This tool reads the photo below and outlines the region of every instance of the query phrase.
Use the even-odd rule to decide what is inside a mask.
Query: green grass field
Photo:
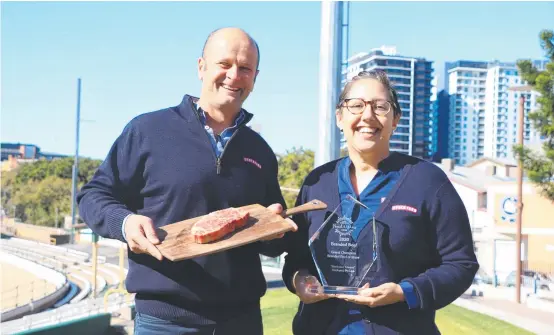
[[[500,320],[453,305],[451,305],[438,311],[436,321],[441,333],[445,335],[487,335],[491,334],[514,335],[526,335],[531,333]],[[291,329],[291,323],[299,301],[297,297],[289,292],[285,289],[276,289],[274,290],[269,290],[262,300],[262,309],[264,324],[264,333],[267,335],[279,335],[292,334]]]

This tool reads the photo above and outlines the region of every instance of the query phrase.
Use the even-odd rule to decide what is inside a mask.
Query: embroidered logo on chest
[[[407,205],[393,205],[391,209],[393,210],[391,211],[406,211],[414,213],[417,213],[418,211],[417,209],[411,206]]]
[[[260,164],[255,160],[251,158],[247,157],[244,157],[243,159],[244,161],[252,164],[258,168],[260,169],[262,168],[261,164]]]

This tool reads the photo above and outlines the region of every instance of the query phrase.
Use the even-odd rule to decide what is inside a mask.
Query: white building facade
[[[447,77],[445,81],[446,89],[450,96],[449,131],[448,146],[449,156],[455,160],[456,164],[465,165],[483,157],[513,160],[514,156],[512,146],[517,143],[518,121],[518,103],[521,93],[526,99],[524,111],[524,144],[539,148],[541,141],[540,134],[534,130],[527,115],[538,107],[537,101],[538,93],[530,91],[526,92],[517,92],[509,90],[510,87],[524,86],[525,82],[520,77],[515,63],[467,61],[458,61],[451,63],[446,63],[445,72]],[[544,69],[546,61],[534,61],[535,66],[540,69]]]
[[[458,62],[446,64],[447,77],[445,81],[450,98],[449,129],[449,135],[448,144],[450,157],[454,159],[457,164],[464,165],[483,156],[485,143],[485,108],[487,68],[487,63],[483,62],[458,61]]]
[[[525,144],[536,143],[540,142],[540,135],[534,130],[528,118],[528,114],[538,106],[537,101],[538,93],[533,91],[519,92],[510,91],[507,88],[521,86],[526,84],[520,77],[515,63],[491,63],[488,68],[486,88],[485,147],[484,155],[488,157],[509,159],[514,158],[512,146],[517,143],[517,134],[519,129],[518,114],[519,99],[522,94],[525,98],[524,111],[524,128],[523,135]]]

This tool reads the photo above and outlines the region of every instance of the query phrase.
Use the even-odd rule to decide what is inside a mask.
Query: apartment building
[[[399,103],[402,110],[402,116],[399,124],[390,142],[391,150],[419,157],[425,159],[430,159],[433,153],[431,93],[432,67],[432,62],[422,58],[398,55],[395,47],[384,46],[365,53],[359,53],[348,59],[348,66],[343,73],[342,85],[361,71],[376,69],[380,69],[386,72],[398,93]]]

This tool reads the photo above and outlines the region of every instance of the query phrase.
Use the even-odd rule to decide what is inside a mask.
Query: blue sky
[[[262,134],[277,153],[282,153],[295,147],[316,148],[320,12],[320,2],[117,2],[48,3],[34,2],[1,2],[1,141],[37,144],[44,151],[74,154],[77,77],[83,80],[81,115],[83,120],[93,120],[81,124],[80,155],[102,159],[127,122],[136,115],[178,104],[185,93],[197,95],[201,86],[196,74],[196,63],[206,36],[214,29],[224,26],[239,26],[251,33],[261,47],[260,74],[254,91],[245,104],[245,108],[256,115],[251,123],[260,125]],[[514,61],[518,58],[543,58],[538,39],[539,30],[546,28],[553,29],[554,2],[352,2],[350,55],[384,45],[395,45],[401,55],[424,57],[435,62],[435,74],[442,74],[443,62],[461,59]]]

